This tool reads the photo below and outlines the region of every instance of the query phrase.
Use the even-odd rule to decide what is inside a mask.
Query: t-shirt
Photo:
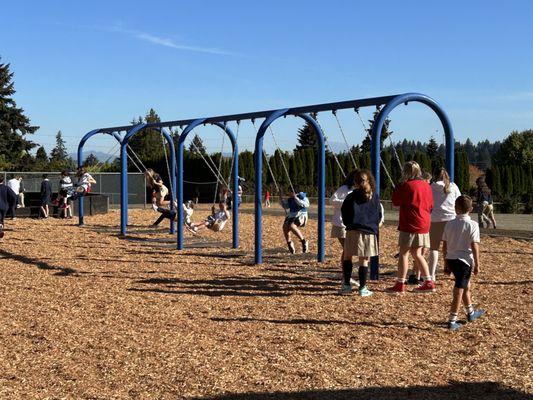
[[[60,187],[61,189],[65,189],[73,186],[72,180],[70,176],[65,176],[60,179]]]
[[[438,181],[431,184],[434,206],[431,215],[431,222],[443,222],[452,220],[456,217],[455,208],[455,200],[462,194],[456,184],[450,181],[449,192],[444,194],[444,181]]]
[[[393,206],[400,206],[398,230],[402,232],[424,234],[429,232],[431,220],[430,214],[433,207],[433,197],[431,187],[425,180],[419,179],[412,179],[396,187],[393,193],[392,200]]]
[[[446,224],[443,234],[442,240],[446,242],[447,246],[447,250],[446,259],[459,259],[472,266],[475,264],[471,247],[471,243],[480,243],[480,235],[478,223],[472,220],[468,214],[458,214],[456,218]]]
[[[78,185],[82,187],[87,191],[91,187],[90,180],[91,179],[93,179],[91,175],[89,173],[85,173],[79,178],[78,183]]]
[[[20,185],[21,181],[19,179],[13,178],[14,179],[10,179],[7,183],[7,185],[17,196],[20,192]]]
[[[343,185],[337,189],[330,199],[330,201],[333,207],[334,213],[331,220],[332,225],[340,227],[344,227],[341,210],[342,205],[347,195],[351,193],[352,189],[345,185]]]

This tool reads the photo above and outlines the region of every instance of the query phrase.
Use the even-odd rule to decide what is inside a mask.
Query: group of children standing
[[[479,248],[479,225],[468,216],[472,209],[472,199],[461,194],[457,186],[452,182],[446,170],[442,167],[435,172],[432,183],[428,183],[431,177],[424,176],[418,164],[410,160],[403,167],[401,183],[394,190],[392,200],[394,206],[399,207],[398,241],[399,249],[397,278],[395,284],[386,291],[393,294],[404,294],[406,290],[409,255],[412,257],[415,270],[419,271],[423,281],[412,291],[416,293],[429,293],[437,291],[435,285],[439,251],[441,243],[445,262],[444,272],[448,274],[454,273],[455,283],[448,327],[454,331],[462,326],[456,321],[461,302],[464,306],[470,323],[485,313],[485,310],[474,310],[470,295],[470,280],[472,273],[476,275],[480,271]],[[356,170],[348,175],[343,185],[333,194],[331,201],[334,208],[331,236],[338,239],[343,247],[342,258],[343,279],[340,294],[350,294],[356,281],[352,280],[353,258],[357,258],[359,281],[359,295],[365,297],[374,294],[367,287],[368,264],[371,257],[378,255],[378,239],[379,229],[384,219],[384,212],[375,188],[375,182],[371,172],[367,170]],[[424,255],[426,249],[429,249],[429,264]]]

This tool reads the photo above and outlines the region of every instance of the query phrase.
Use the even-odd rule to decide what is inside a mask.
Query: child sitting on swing
[[[212,214],[204,221],[199,223],[193,223],[189,226],[193,233],[206,228],[211,230],[217,232],[221,231],[230,217],[230,214],[227,208],[227,204],[222,200],[219,204],[219,211],[216,211],[215,205],[213,205],[211,210]]]
[[[174,205],[174,209],[159,207],[154,204],[152,205],[153,209],[161,214],[158,218],[151,226],[157,226],[165,219],[175,221],[177,216],[177,204],[175,201]],[[183,210],[183,220],[185,225],[189,228],[192,224],[191,217],[194,211],[194,203],[190,200],[182,204]]]
[[[290,236],[291,232],[298,237],[301,243],[303,253],[307,253],[309,249],[309,244],[299,229],[301,227],[305,227],[308,217],[307,209],[310,204],[305,192],[300,192],[298,193],[294,192],[285,200],[281,197],[280,203],[284,209],[289,211],[283,224],[283,231],[290,253],[294,254],[296,250],[294,244]]]

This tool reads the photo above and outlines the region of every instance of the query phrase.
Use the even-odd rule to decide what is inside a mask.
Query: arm
[[[397,206],[402,206],[404,202],[404,192],[403,188],[404,184],[401,184],[394,189],[392,196],[392,202],[394,206],[399,207]]]
[[[480,256],[480,250],[479,243],[475,242],[471,242],[471,248],[473,253],[474,261],[474,269],[473,271],[474,275],[478,275],[480,271],[480,259],[479,254]]]
[[[445,274],[450,275],[451,273],[451,271],[448,265],[446,257],[447,253],[447,242],[445,241],[444,240],[442,246],[442,250],[444,261],[444,270]]]
[[[9,207],[14,207],[17,202],[18,193],[17,195],[12,189],[8,188],[7,189],[7,202]]]
[[[95,179],[90,175],[88,175],[88,182],[91,184],[95,184],[97,183]]]
[[[310,204],[309,200],[306,196],[303,200],[295,196],[294,199],[296,203],[297,204],[301,207],[309,208]]]
[[[353,221],[353,206],[352,208],[353,202],[353,191],[352,194],[349,194],[344,201],[341,207],[341,214],[343,223],[347,226],[347,225],[352,223]]]
[[[335,209],[339,209],[341,208],[344,201],[345,196],[342,196],[342,199],[340,196],[342,193],[341,188],[337,189],[334,193],[330,199],[331,204]]]
[[[384,212],[384,208],[382,203],[379,203],[380,207],[380,216],[379,227],[381,227],[384,223],[385,219]]]

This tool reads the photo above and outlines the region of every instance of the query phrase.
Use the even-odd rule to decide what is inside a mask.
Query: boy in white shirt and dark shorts
[[[472,210],[472,199],[468,196],[459,196],[455,202],[456,218],[448,222],[445,227],[442,239],[443,241],[443,253],[445,260],[445,274],[453,273],[455,280],[455,285],[453,291],[453,298],[450,310],[450,315],[447,327],[452,330],[457,330],[463,326],[457,320],[459,309],[462,302],[465,307],[468,322],[472,322],[486,313],[483,309],[474,310],[471,299],[471,287],[470,280],[472,272],[476,275],[480,272],[479,253],[480,234],[478,223],[472,220],[469,215]]]

